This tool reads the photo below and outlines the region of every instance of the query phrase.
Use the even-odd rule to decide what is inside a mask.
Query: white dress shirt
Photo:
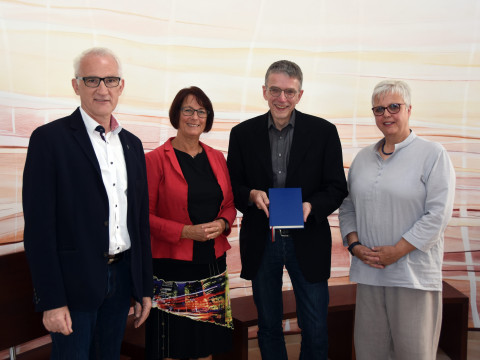
[[[95,130],[99,124],[93,119],[80,107],[81,114],[100,166],[103,181],[107,194],[109,202],[109,254],[111,255],[122,252],[130,248],[131,244],[127,226],[127,211],[128,207],[127,196],[127,172],[122,145],[118,135],[122,128],[112,114],[111,121],[111,131],[105,134],[105,140],[103,140],[99,132]]]

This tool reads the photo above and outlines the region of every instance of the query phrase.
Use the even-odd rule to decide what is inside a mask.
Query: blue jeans
[[[128,314],[130,308],[131,288],[130,267],[128,255],[117,262],[108,266],[107,279],[107,289],[103,303],[94,311],[70,311],[72,322],[73,333],[67,336],[60,333],[51,333],[52,345],[51,360],[80,360],[107,359],[116,360],[120,359],[121,346]]]
[[[296,257],[293,240],[291,237],[282,237],[277,235],[275,241],[268,240],[258,273],[252,281],[253,294],[258,313],[258,339],[262,360],[287,360],[287,355],[282,325],[283,309],[282,299],[283,267],[285,266],[291,279],[296,299],[298,324],[302,334],[300,360],[313,360],[317,359],[326,360],[328,356],[328,345],[327,320],[329,296],[328,289],[328,284],[327,280],[314,283],[308,282],[303,276]]]

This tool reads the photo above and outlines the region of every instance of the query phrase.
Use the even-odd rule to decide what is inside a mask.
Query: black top
[[[220,186],[213,172],[205,152],[205,150],[193,157],[182,151],[175,149],[175,153],[188,186],[188,211],[190,219],[194,225],[213,221],[217,218],[223,198],[223,194]],[[209,263],[215,260],[214,239],[204,242],[194,241],[193,256],[192,263]]]

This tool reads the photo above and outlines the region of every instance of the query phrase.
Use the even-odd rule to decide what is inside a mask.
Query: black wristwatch
[[[217,218],[216,220],[218,219],[223,220],[225,224],[225,228],[224,232],[228,232],[230,230],[230,226],[228,222],[225,218],[221,217]]]
[[[348,250],[352,256],[355,256],[353,252],[353,248],[358,245],[360,245],[362,244],[358,241],[356,241],[352,243],[348,246]]]

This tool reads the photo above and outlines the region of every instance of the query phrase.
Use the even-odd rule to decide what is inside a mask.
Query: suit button
[[[109,226],[109,221],[108,220],[104,222],[104,226],[107,227]]]

